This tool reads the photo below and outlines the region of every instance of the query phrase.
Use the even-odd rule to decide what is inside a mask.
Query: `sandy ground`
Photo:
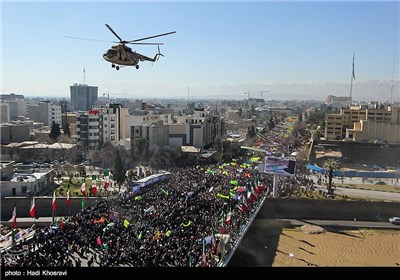
[[[272,266],[374,266],[400,266],[400,231],[390,230],[371,230],[367,229],[359,230],[339,230],[327,232],[319,234],[306,234],[299,228],[294,229],[283,229],[279,239],[278,246],[275,253],[275,257]]]
[[[306,234],[299,228],[290,228],[286,226],[290,225],[280,220],[272,220],[256,219],[248,230],[227,266],[230,267],[290,267],[294,266],[303,267],[311,267],[315,266],[324,267],[360,266],[387,267],[400,267],[400,230],[373,230],[369,229],[355,230],[346,230],[338,228],[325,228],[329,231],[319,234]]]

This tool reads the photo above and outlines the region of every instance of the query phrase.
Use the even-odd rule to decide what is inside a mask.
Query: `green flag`
[[[182,223],[183,226],[186,227],[190,226],[192,222],[189,220],[186,224]]]
[[[92,175],[92,180],[96,180],[96,175]]]
[[[125,219],[123,223],[123,226],[126,228],[128,228],[129,224],[130,224],[128,220]]]
[[[85,201],[83,199],[81,203],[82,209],[83,210],[85,206]]]
[[[162,188],[159,189],[164,193],[164,194],[168,196],[169,194],[167,191]]]

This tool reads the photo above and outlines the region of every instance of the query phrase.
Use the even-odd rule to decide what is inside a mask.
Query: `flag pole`
[[[70,215],[70,192],[69,185],[68,183],[67,196],[67,200],[68,214],[68,218]]]
[[[355,79],[355,75],[354,62],[355,55],[353,52],[353,57],[352,70],[351,79],[350,94],[350,106],[352,103],[352,94],[353,80]]]
[[[14,199],[14,206],[12,220],[13,220],[12,223],[12,247],[15,246],[16,242],[16,235],[15,231],[16,227],[16,204]],[[14,198],[15,200],[15,195]]]

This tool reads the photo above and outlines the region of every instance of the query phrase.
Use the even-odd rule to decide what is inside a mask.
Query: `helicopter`
[[[105,24],[108,29],[119,39],[119,42],[112,42],[114,43],[118,43],[118,45],[115,45],[108,49],[103,55],[103,59],[111,63],[111,67],[117,70],[125,66],[135,66],[136,69],[139,69],[139,62],[143,61],[147,61],[154,62],[158,61],[159,57],[164,55],[160,53],[160,45],[163,45],[163,43],[153,43],[139,42],[146,40],[154,38],[169,35],[177,32],[176,31],[160,34],[143,38],[133,40],[125,41],[112,29],[110,25]],[[144,55],[132,50],[130,47],[126,46],[126,44],[149,45],[158,45],[158,53],[152,58]],[[82,38],[66,36],[63,36],[68,38],[88,40],[99,41],[103,40],[98,40]]]

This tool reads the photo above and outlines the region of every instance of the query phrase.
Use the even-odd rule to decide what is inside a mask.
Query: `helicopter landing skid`
[[[118,70],[123,67],[125,67],[123,65],[119,66],[119,65],[112,64],[111,66],[112,68],[116,68],[116,70]],[[139,69],[139,65],[138,64],[134,66],[136,67],[134,68]]]

